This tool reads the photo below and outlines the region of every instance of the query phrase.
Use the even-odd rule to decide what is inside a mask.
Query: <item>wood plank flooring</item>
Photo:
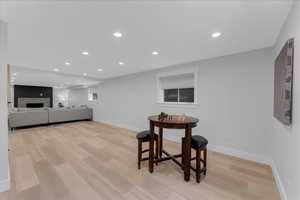
[[[0,193],[0,200],[99,200],[156,200],[160,199],[169,200],[193,200],[197,199],[206,200],[279,200],[280,198],[269,166],[264,165],[209,151],[208,156],[208,172],[206,178],[202,180],[200,184],[196,183],[193,171],[190,183],[183,180],[183,172],[172,161],[161,163],[155,167],[153,174],[148,173],[147,162],[143,163],[141,171],[137,169],[137,142],[135,138],[136,133],[128,130],[95,122],[78,122],[64,124],[18,130],[9,135],[10,151],[10,168],[12,184],[10,192]],[[180,152],[180,144],[165,140],[165,148],[172,153]]]

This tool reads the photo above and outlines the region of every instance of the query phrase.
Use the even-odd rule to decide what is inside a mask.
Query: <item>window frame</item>
[[[94,102],[98,101],[99,97],[98,92],[96,91],[94,91],[90,88],[88,88],[88,102]],[[94,94],[97,94],[97,99],[94,99]]]
[[[198,105],[197,94],[197,90],[198,76],[197,69],[193,69],[191,70],[187,70],[174,72],[162,74],[157,75],[157,98],[157,103],[163,106],[193,106]],[[161,86],[161,78],[169,77],[174,76],[183,75],[186,74],[193,74],[194,78],[194,102],[179,102],[179,98],[177,102],[165,102],[164,99],[164,90]],[[169,88],[172,89],[182,89],[180,88]],[[178,92],[178,99],[179,97],[179,90]],[[191,88],[190,86],[189,88]]]

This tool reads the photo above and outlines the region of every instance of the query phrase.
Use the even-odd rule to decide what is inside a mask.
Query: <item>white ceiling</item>
[[[28,1],[2,2],[2,12],[0,16],[8,25],[8,60],[12,65],[51,71],[55,68],[59,68],[61,73],[81,75],[86,72],[89,77],[104,79],[118,76],[197,60],[210,58],[267,47],[274,45],[278,34],[291,6],[290,1],[281,0],[271,1],[251,1],[247,0],[221,1],[202,1],[120,1],[102,2],[90,1],[52,1],[32,2]],[[216,39],[211,38],[211,32],[220,31],[223,35]],[[113,37],[114,31],[120,31],[123,35],[122,39]],[[86,50],[91,54],[87,56],[81,55],[82,50]],[[161,54],[154,56],[150,53],[155,49]],[[65,61],[72,62],[71,66],[64,66]],[[124,66],[119,66],[118,61],[125,62]],[[102,68],[103,72],[98,72],[97,68]]]
[[[24,68],[24,67],[11,66],[11,84],[14,85],[25,85],[42,86],[46,86],[58,88],[71,88],[75,89],[78,88],[91,87],[99,84],[100,82],[99,80],[91,78],[81,77],[83,76],[70,75],[61,73],[51,72],[41,70]]]

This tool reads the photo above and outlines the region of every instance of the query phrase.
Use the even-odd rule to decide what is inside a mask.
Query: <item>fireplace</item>
[[[44,103],[27,103],[26,106],[28,108],[40,108],[44,107]]]
[[[51,102],[50,98],[18,98],[18,107],[21,108],[37,108],[46,107],[50,107],[51,103]]]

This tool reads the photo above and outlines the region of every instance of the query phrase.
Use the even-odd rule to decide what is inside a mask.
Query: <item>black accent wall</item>
[[[14,107],[18,107],[18,98],[24,97],[27,98],[50,98],[50,106],[53,107],[53,88],[51,87],[30,86],[25,85],[14,85]]]

